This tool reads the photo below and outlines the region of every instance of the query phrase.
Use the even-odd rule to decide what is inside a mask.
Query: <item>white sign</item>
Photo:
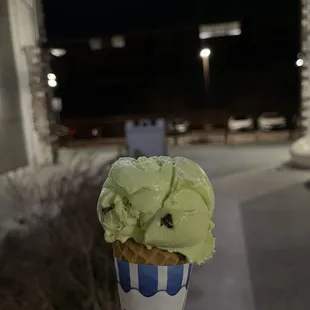
[[[206,39],[214,37],[232,36],[236,36],[241,34],[241,26],[240,22],[236,21],[237,22],[230,22],[224,23],[212,24],[200,25],[199,28],[199,38],[202,39]]]
[[[125,125],[125,129],[126,143],[128,147],[128,155],[134,157],[138,154],[141,156],[163,156],[167,154],[165,127],[165,122],[163,119],[159,119],[154,123],[152,123],[151,120],[142,120],[137,124],[130,120],[126,121]]]

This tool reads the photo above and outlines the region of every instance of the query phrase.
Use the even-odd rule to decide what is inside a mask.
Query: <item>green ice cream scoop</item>
[[[112,165],[99,198],[97,210],[100,221],[105,231],[105,238],[107,242],[113,242],[117,240],[124,242],[130,238],[144,245],[182,254],[192,263],[200,264],[211,258],[215,246],[214,239],[211,232],[214,226],[212,219],[214,208],[214,195],[212,186],[205,172],[195,163],[188,159],[180,157],[172,158],[164,156],[160,157],[141,157],[137,159],[127,157],[121,158]]]

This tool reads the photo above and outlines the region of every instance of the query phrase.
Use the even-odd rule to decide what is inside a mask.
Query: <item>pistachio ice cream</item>
[[[195,163],[188,159],[180,157],[171,158],[162,156],[163,157],[141,157],[137,159],[127,157],[121,158],[112,165],[98,201],[98,213],[100,221],[105,231],[105,238],[108,243],[119,241],[123,243],[130,239],[149,248],[157,248],[171,252],[181,253],[192,263],[200,264],[211,258],[214,251],[214,239],[211,233],[214,225],[212,219],[214,208],[214,195],[212,186],[205,172]]]

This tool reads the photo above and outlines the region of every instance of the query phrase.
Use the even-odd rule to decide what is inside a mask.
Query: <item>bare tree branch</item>
[[[4,225],[0,226],[0,231],[11,227],[4,235],[0,259],[0,308],[7,310],[31,310],[35,309],[56,310],[118,310],[119,306],[117,294],[117,288],[110,246],[105,243],[102,229],[97,218],[96,209],[96,204],[101,187],[107,172],[108,165],[93,155],[85,157],[76,156],[66,169],[62,168],[51,174],[48,170],[16,172],[7,179],[6,186],[9,201],[14,207],[14,216]]]

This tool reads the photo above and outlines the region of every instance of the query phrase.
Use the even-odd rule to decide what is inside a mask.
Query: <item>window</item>
[[[101,50],[103,46],[102,41],[100,38],[91,38],[89,41],[89,46],[92,51]]]
[[[119,35],[115,36],[112,36],[111,39],[111,46],[114,48],[124,48],[126,44],[125,41],[125,39],[123,35]]]

